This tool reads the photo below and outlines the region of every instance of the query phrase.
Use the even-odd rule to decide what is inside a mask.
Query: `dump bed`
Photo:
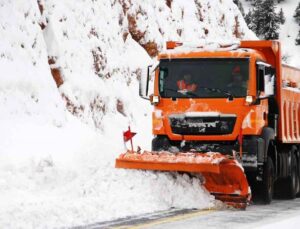
[[[268,63],[275,67],[277,80],[276,81],[276,101],[278,106],[279,112],[278,139],[284,143],[300,143],[300,69],[299,69],[282,64],[281,47],[279,41],[242,41],[240,48],[248,48],[256,50],[264,55]]]
[[[277,90],[280,88],[280,92],[278,97],[279,103],[280,114],[279,131],[279,136],[280,140],[284,143],[300,143],[300,69],[294,68],[286,65],[282,65],[282,72],[281,79],[279,79]]]

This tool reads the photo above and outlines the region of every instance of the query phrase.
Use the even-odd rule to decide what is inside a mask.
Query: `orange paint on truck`
[[[154,107],[152,118],[153,128],[152,152],[136,153],[132,154],[126,153],[121,155],[116,161],[116,167],[123,168],[170,171],[195,172],[201,172],[205,179],[204,187],[214,195],[229,204],[234,203],[244,208],[252,194],[247,184],[259,186],[264,203],[271,203],[274,191],[289,198],[293,198],[300,193],[300,69],[282,64],[280,43],[276,41],[242,41],[238,44],[228,45],[220,45],[217,49],[208,51],[202,46],[192,48],[188,46],[185,50],[183,42],[167,42],[167,51],[159,54],[158,59],[160,63],[155,72],[154,85],[154,93],[149,97]],[[193,90],[186,88],[178,88],[178,82],[182,81],[187,74],[189,85],[194,85]],[[215,162],[214,157],[220,159]],[[214,172],[216,168],[218,173]]]

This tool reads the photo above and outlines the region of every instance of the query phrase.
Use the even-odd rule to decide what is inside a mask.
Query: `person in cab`
[[[196,91],[197,87],[197,86],[193,81],[192,75],[188,73],[187,73],[183,75],[183,79],[177,81],[178,90],[181,91],[193,92]]]

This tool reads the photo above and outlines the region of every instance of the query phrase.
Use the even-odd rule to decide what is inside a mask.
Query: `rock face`
[[[169,1],[161,0],[157,1],[119,0],[111,0],[71,3],[67,1],[48,1],[38,0],[38,6],[41,16],[39,20],[47,48],[47,52],[52,73],[56,83],[67,102],[72,107],[81,107],[80,112],[75,113],[88,122],[100,126],[104,114],[97,109],[98,114],[91,114],[93,109],[92,103],[100,99],[103,104],[107,103],[100,97],[106,97],[101,91],[102,82],[113,81],[117,78],[122,78],[127,84],[137,77],[136,73],[139,68],[144,68],[150,62],[150,57],[154,58],[164,46],[165,41],[170,40],[191,41],[195,42],[200,39],[223,40],[251,38],[252,34],[247,28],[238,8],[228,0],[221,1],[197,0],[184,1],[180,0]],[[83,84],[88,84],[93,81],[94,88],[82,87]],[[80,91],[80,96],[73,96]],[[119,98],[114,98],[117,104]]]

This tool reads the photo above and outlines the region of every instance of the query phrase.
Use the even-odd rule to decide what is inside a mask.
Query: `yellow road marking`
[[[190,213],[185,213],[178,215],[173,216],[164,218],[162,219],[155,220],[147,223],[144,223],[136,225],[125,225],[121,226],[113,227],[113,229],[140,229],[158,225],[166,223],[169,223],[182,220],[189,219],[197,216],[206,215],[216,211],[216,209],[208,209],[204,210],[194,211]]]

